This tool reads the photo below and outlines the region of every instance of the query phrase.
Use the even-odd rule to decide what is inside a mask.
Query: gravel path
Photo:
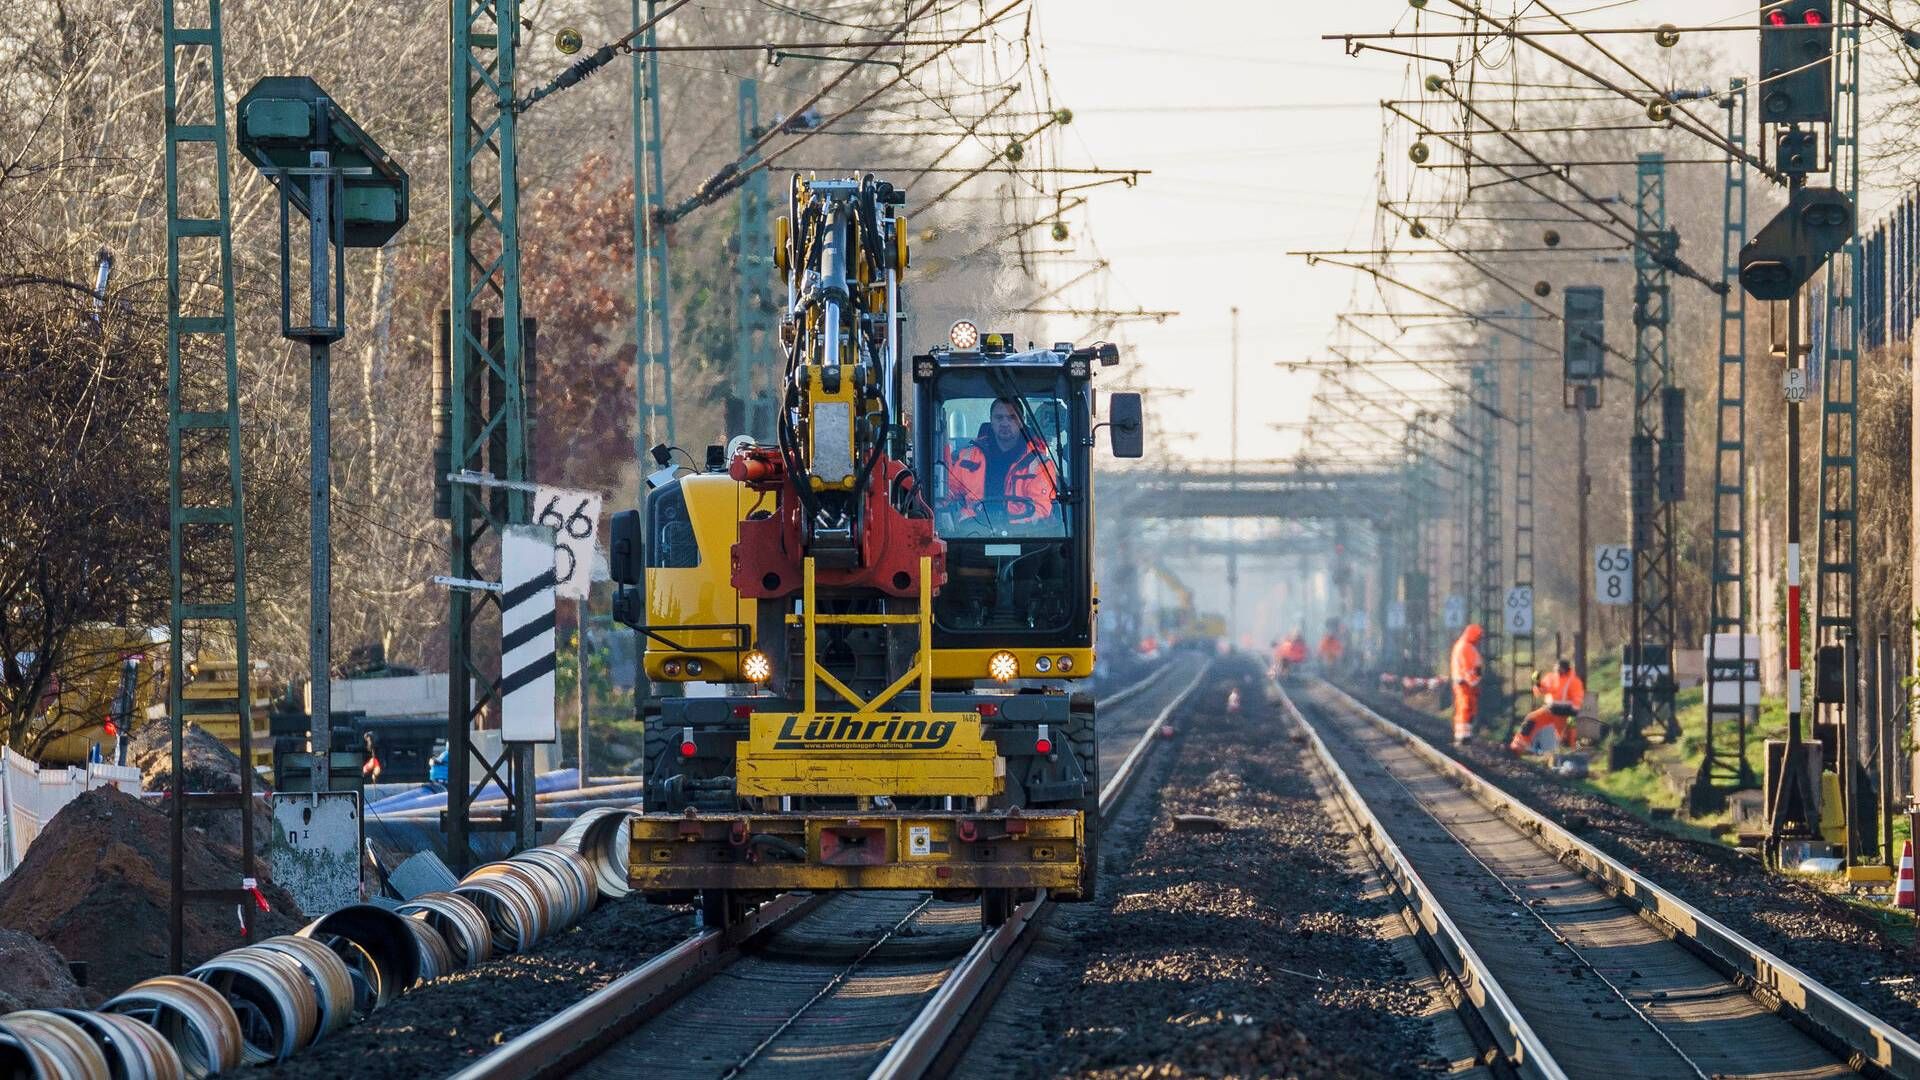
[[[1395,699],[1362,692],[1355,696],[1474,768],[1481,775],[1738,932],[1905,1031],[1920,1031],[1920,960],[1864,914],[1814,888],[1769,872],[1758,858],[1664,830],[1489,743],[1453,748],[1445,721]]]
[[[961,1077],[1424,1076],[1445,1068],[1432,1049],[1431,998],[1419,988],[1386,936],[1396,924],[1386,901],[1369,897],[1347,833],[1335,827],[1276,711],[1262,705],[1234,716],[1203,708],[1188,717],[1176,752],[1154,764],[1108,834],[1108,860],[1098,903],[1060,907],[980,1031],[956,1074]],[[1175,831],[1174,814],[1218,815],[1231,825],[1226,832]]]

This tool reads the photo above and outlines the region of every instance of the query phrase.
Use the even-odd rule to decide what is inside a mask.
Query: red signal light
[[[1809,10],[1804,17],[1805,21],[1808,25],[1817,26],[1824,24],[1824,17],[1820,12]]]
[[[1784,27],[1787,23],[1786,19],[1783,13],[1777,10],[1767,12],[1767,18],[1770,25],[1777,27]]]

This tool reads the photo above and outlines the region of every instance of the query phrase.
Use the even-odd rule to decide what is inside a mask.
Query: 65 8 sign
[[[1630,545],[1598,545],[1594,550],[1594,600],[1601,605],[1622,606],[1632,603],[1634,568],[1634,553]]]
[[[589,593],[602,496],[596,493],[542,486],[536,488],[533,524],[552,528],[556,535],[555,558],[556,589],[559,596],[574,599],[585,599]]]

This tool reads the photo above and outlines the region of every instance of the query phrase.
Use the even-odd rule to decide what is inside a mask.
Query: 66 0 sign
[[[539,486],[536,492],[533,524],[552,528],[556,533],[555,562],[556,591],[559,596],[575,599],[586,599],[589,590],[602,497],[596,493]]]

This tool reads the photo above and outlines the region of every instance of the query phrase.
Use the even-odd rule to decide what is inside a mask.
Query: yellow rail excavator
[[[1141,403],[1138,394],[1109,394],[1104,424],[1097,421],[1092,377],[1120,359],[1112,343],[1017,348],[1010,336],[956,321],[942,346],[905,358],[902,278],[909,262],[903,191],[872,178],[793,178],[788,214],[777,222],[774,263],[786,278],[785,379],[773,443],[737,438],[707,471],[667,478],[612,524],[616,616],[643,634],[648,679],[685,688],[644,702],[645,814],[632,823],[630,883],[655,901],[698,901],[707,925],[726,925],[759,900],[785,890],[926,889],[951,900],[980,896],[983,923],[999,924],[1020,898],[1042,888],[1060,900],[1091,899],[1098,851],[1099,735],[1092,697],[1068,689],[1094,670],[1095,610],[1092,461],[1098,427],[1107,427],[1115,456],[1142,455]]]

